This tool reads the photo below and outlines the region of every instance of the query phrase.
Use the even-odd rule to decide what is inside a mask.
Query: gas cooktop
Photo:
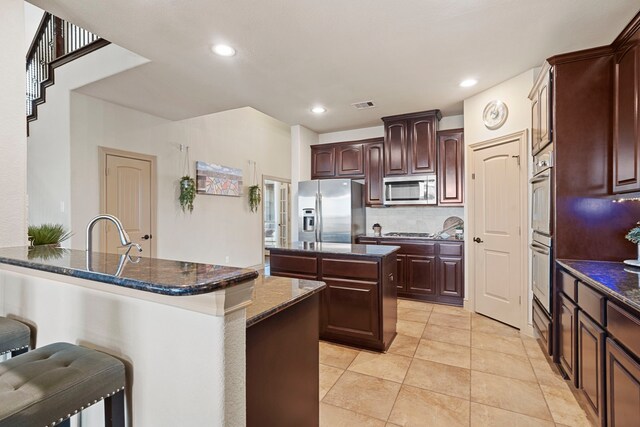
[[[389,233],[385,233],[384,236],[387,237],[405,237],[426,238],[433,238],[437,235],[430,233],[423,233],[401,232],[391,232]]]

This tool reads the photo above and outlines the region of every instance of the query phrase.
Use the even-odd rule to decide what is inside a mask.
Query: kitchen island
[[[32,328],[33,345],[39,347],[55,342],[64,341],[103,351],[125,362],[127,377],[126,397],[128,425],[181,425],[246,426],[249,392],[247,375],[251,341],[250,330],[299,307],[317,311],[317,293],[325,285],[316,282],[279,279],[278,286],[255,286],[266,283],[255,270],[196,263],[95,253],[88,257],[86,252],[75,250],[19,247],[0,249],[0,315],[22,321]],[[82,425],[102,425],[102,404],[98,403],[80,414]],[[247,316],[247,308],[253,304],[255,308]],[[288,286],[289,294],[282,292]]]
[[[328,287],[321,292],[319,320],[320,339],[378,351],[386,351],[396,336],[397,306],[396,282],[396,254],[399,248],[395,246],[385,246],[333,243],[293,242],[287,245],[276,247],[270,247],[270,275],[324,281]]]

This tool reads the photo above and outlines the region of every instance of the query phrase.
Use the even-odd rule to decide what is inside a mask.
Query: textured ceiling
[[[81,88],[81,92],[155,115],[176,120],[246,106],[251,106],[289,124],[301,124],[320,133],[380,124],[379,117],[439,107],[445,115],[462,113],[462,100],[540,64],[551,55],[610,43],[638,10],[638,0],[469,0],[463,1],[405,0],[113,0],[100,2],[81,0],[29,0],[34,4],[151,60],[148,64]],[[211,53],[210,48],[214,43],[228,43],[239,52],[234,58],[222,58]],[[357,111],[349,104],[372,99],[378,108]],[[466,90],[457,86],[461,80],[470,77],[478,78],[479,84]],[[322,104],[329,110],[318,117],[309,111],[314,104]]]

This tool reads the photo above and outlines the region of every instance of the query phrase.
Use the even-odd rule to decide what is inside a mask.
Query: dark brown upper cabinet
[[[531,150],[534,155],[551,142],[552,142],[552,133],[550,107],[550,96],[552,76],[552,72],[549,63],[545,62],[541,71],[529,95],[531,102],[531,108],[532,134]]]
[[[438,132],[438,139],[437,147],[438,155],[438,204],[443,205],[463,205],[463,201],[464,142],[462,129],[455,130],[449,130]]]
[[[385,175],[406,175],[408,171],[408,164],[407,159],[408,155],[407,150],[408,145],[407,140],[407,129],[408,125],[405,119],[397,121],[385,122],[385,140],[384,144],[385,150]]]
[[[381,140],[380,142],[365,144],[364,146],[365,160],[365,204],[370,206],[379,205],[383,205],[383,193],[384,159],[383,144]]]
[[[311,175],[312,179],[335,177],[336,169],[335,152],[336,154],[335,146],[320,146],[311,146]]]
[[[336,158],[337,162],[336,167],[336,177],[345,177],[364,176],[364,155],[363,144],[342,144],[336,147]]]
[[[437,124],[435,116],[427,116],[427,117],[409,120],[409,145],[411,148],[411,153],[410,174],[419,174],[434,173],[436,170],[436,130]]]
[[[436,143],[437,125],[442,116],[439,110],[431,110],[422,112],[392,116],[382,118],[385,128],[385,176],[402,175],[419,175],[436,172]]]
[[[613,193],[622,193],[640,190],[640,113],[638,109],[638,102],[640,95],[640,42],[635,40],[634,44],[624,46],[617,52],[614,76],[614,126],[613,149]]]

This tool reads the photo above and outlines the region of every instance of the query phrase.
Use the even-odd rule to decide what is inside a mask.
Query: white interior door
[[[474,282],[475,286],[475,308],[477,312],[516,327],[520,327],[522,286],[521,280],[522,258],[520,220],[521,222],[520,190],[519,141],[515,140],[507,143],[479,149],[473,152],[473,163],[475,178],[473,182],[474,211],[473,220],[474,239],[471,243],[475,256]]]
[[[140,244],[143,249],[142,256],[154,256],[150,241],[152,237],[151,230],[151,179],[151,161],[106,154],[106,213],[113,215],[120,219],[132,242]],[[110,253],[117,253],[121,252],[117,230],[113,224],[105,222],[106,246],[102,249]]]

